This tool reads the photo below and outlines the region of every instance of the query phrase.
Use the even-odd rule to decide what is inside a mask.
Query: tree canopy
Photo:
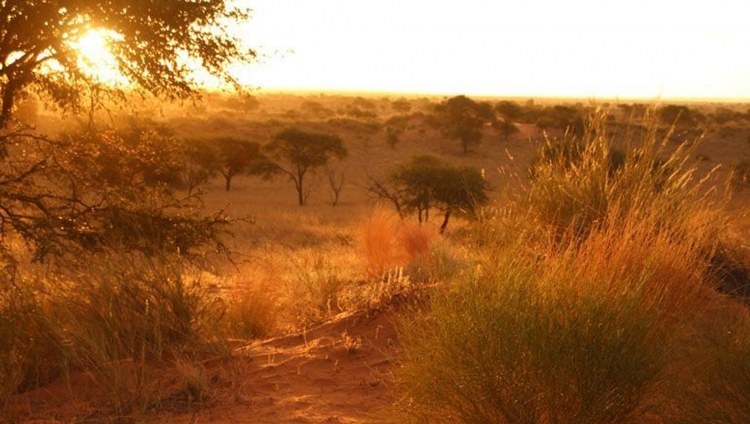
[[[309,187],[305,183],[305,176],[311,171],[324,166],[332,159],[342,159],[348,154],[341,138],[335,135],[301,130],[297,128],[288,128],[277,134],[270,143],[265,146],[265,150],[273,161],[275,160],[278,171],[286,175],[294,182],[298,197],[299,206],[305,206]]]
[[[229,83],[236,82],[227,70],[227,64],[250,61],[256,54],[225,30],[227,24],[247,19],[249,11],[235,7],[228,0],[1,0],[0,5],[0,94],[2,98],[2,108],[0,112],[0,128],[6,127],[13,111],[14,101],[27,89],[37,91],[62,108],[77,107],[85,90],[85,86],[97,81],[80,66],[80,53],[73,43],[92,29],[98,29],[109,35],[108,43],[121,73],[135,86],[157,95],[172,98],[184,98],[194,92],[196,84],[191,77],[196,66]]]
[[[480,143],[483,135],[482,130],[485,124],[492,124],[496,121],[493,109],[491,105],[487,103],[478,103],[463,95],[459,95],[451,98],[436,107],[441,123],[440,128],[444,135],[452,139],[457,139],[461,141],[463,152],[467,153],[470,148]]]
[[[394,205],[400,213],[416,212],[420,222],[429,220],[429,213],[431,208],[436,208],[445,214],[441,226],[441,233],[445,231],[451,215],[458,212],[466,216],[475,216],[477,207],[486,204],[489,200],[487,195],[488,185],[480,170],[466,166],[453,166],[434,156],[424,155],[413,157],[408,161],[399,165],[390,175],[391,189],[382,184],[371,187],[371,191],[382,197],[388,198]]]
[[[228,0],[0,0],[0,199],[0,266],[13,267],[15,263],[10,247],[19,239],[40,259],[85,251],[137,252],[152,255],[200,253],[193,249],[216,241],[226,220],[221,214],[206,216],[200,212],[199,199],[190,193],[184,195],[175,190],[174,183],[180,179],[182,153],[172,135],[153,126],[100,129],[90,121],[87,128],[60,136],[32,131],[15,121],[16,102],[35,92],[42,100],[77,114],[84,99],[93,99],[100,92],[114,93],[114,100],[123,100],[124,88],[107,87],[85,69],[75,42],[93,29],[107,34],[109,47],[123,76],[130,82],[128,88],[170,99],[189,97],[197,92],[198,82],[192,78],[197,67],[228,83],[237,82],[227,71],[229,64],[251,61],[255,53],[227,31],[227,25],[248,18],[248,10],[236,7]]]
[[[277,170],[266,156],[262,154],[260,144],[247,140],[230,137],[216,137],[211,139],[193,140],[194,152],[202,157],[194,157],[196,164],[203,164],[211,174],[218,172],[225,180],[225,190],[229,191],[231,187],[231,182],[234,177],[241,174],[270,176]]]

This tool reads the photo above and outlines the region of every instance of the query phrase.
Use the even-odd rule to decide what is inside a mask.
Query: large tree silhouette
[[[162,252],[179,252],[184,255],[198,245],[215,240],[220,226],[227,221],[221,215],[207,216],[199,215],[195,196],[182,197],[162,178],[170,176],[160,171],[171,171],[175,156],[156,149],[165,135],[145,127],[130,133],[90,125],[64,137],[32,131],[13,119],[17,100],[34,94],[66,111],[79,112],[82,104],[94,94],[111,93],[113,99],[125,100],[125,92],[102,84],[80,65],[80,53],[74,46],[75,41],[92,29],[98,29],[110,35],[109,45],[121,73],[130,82],[128,88],[164,98],[186,98],[196,93],[199,87],[192,77],[194,68],[198,67],[228,83],[236,82],[226,70],[230,63],[251,61],[255,53],[226,31],[226,24],[247,19],[248,11],[235,8],[229,0],[0,0],[0,201],[0,265],[12,267],[15,262],[10,247],[19,236],[39,259],[49,256],[58,256],[76,249],[97,250],[109,248],[155,254]],[[107,169],[138,179],[101,177],[110,174]],[[138,159],[120,161],[119,156]],[[136,164],[139,168],[122,169]]]
[[[236,82],[226,69],[228,64],[248,61],[254,57],[254,52],[243,47],[240,41],[223,29],[231,21],[240,21],[247,18],[248,11],[232,7],[228,1],[222,0],[3,0],[0,4],[0,92],[3,101],[0,116],[0,128],[6,128],[12,115],[14,102],[26,88],[42,93],[59,106],[66,108],[77,106],[85,92],[84,86],[92,82],[92,77],[80,67],[80,53],[72,43],[91,29],[96,28],[111,34],[109,45],[121,73],[136,86],[154,94],[174,98],[189,96],[197,88],[191,78],[194,67],[199,67],[227,82]]]

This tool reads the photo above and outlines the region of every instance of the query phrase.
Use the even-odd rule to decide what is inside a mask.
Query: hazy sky
[[[420,93],[525,96],[571,96],[587,98],[621,97],[670,98],[679,97],[750,98],[750,2],[739,0],[285,0],[239,0],[253,8],[253,18],[241,31],[251,44],[270,56],[242,74],[247,83],[265,88],[296,88],[320,90],[402,91]]]

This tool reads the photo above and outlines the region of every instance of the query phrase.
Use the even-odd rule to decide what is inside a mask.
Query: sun
[[[122,39],[120,35],[112,31],[97,28],[88,30],[80,37],[69,43],[78,53],[78,65],[86,75],[98,83],[115,86],[127,84],[127,80],[118,69],[117,61],[110,48],[110,43],[118,41]]]

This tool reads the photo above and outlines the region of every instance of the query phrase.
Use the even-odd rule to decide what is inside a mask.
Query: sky
[[[236,31],[261,54],[259,62],[235,71],[244,83],[266,90],[288,90],[374,92],[483,96],[605,98],[750,100],[750,2],[737,0],[279,0],[235,0],[253,9],[252,19]]]

